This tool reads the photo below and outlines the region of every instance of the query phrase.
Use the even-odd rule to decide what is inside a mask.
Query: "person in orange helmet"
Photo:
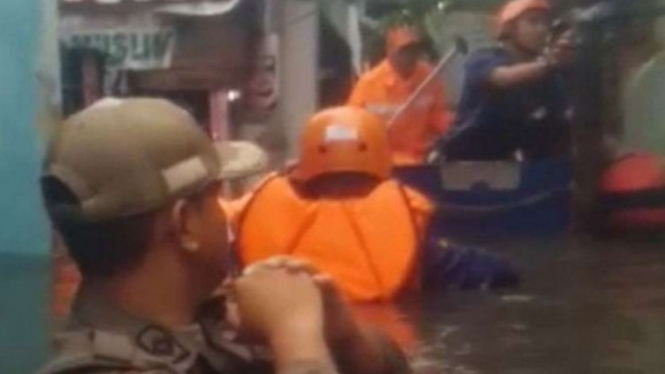
[[[236,220],[236,243],[238,259],[245,271],[275,256],[292,257],[305,262],[318,271],[329,276],[346,297],[355,302],[389,301],[409,291],[453,287],[468,289],[508,286],[515,283],[516,277],[511,266],[490,253],[461,247],[428,237],[428,225],[435,208],[429,199],[391,177],[392,163],[385,129],[379,117],[361,108],[349,106],[328,109],[314,115],[303,128],[300,145],[300,160],[292,169],[268,177],[256,190],[242,199],[243,206]]]
[[[269,176],[245,201],[245,205],[237,221],[236,243],[240,264],[245,267],[279,255],[294,256],[308,261],[316,269],[331,276],[344,294],[353,301],[371,301],[388,300],[417,284],[415,276],[419,262],[418,253],[433,207],[426,197],[391,178],[392,164],[384,123],[379,117],[361,108],[349,106],[328,109],[314,115],[305,126],[301,137],[299,162],[291,170]]]
[[[447,132],[453,116],[446,106],[447,98],[443,83],[439,80],[433,80],[413,104],[395,118],[401,105],[405,103],[430,73],[432,68],[423,58],[423,47],[420,34],[411,27],[397,27],[389,30],[386,36],[386,59],[373,69],[361,77],[352,92],[348,104],[364,108],[382,117],[389,128],[388,134],[393,160],[396,165],[409,165],[422,163],[428,150],[435,140]]]
[[[562,73],[573,60],[571,33],[565,32],[554,40],[551,34],[551,8],[546,0],[511,0],[499,11],[496,21],[496,35],[499,42],[498,46],[478,51],[467,59],[464,85],[456,122],[445,142],[444,152],[449,160],[490,160],[513,159],[520,151],[525,159],[538,159],[568,153],[570,105],[564,86]]]

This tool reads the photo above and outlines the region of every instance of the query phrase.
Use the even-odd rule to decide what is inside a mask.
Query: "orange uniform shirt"
[[[393,154],[393,160],[396,165],[406,165],[422,163],[431,144],[447,131],[452,121],[452,115],[446,106],[446,95],[444,87],[441,81],[434,79],[410,107],[401,114],[388,131],[390,144]],[[390,121],[402,104],[406,102],[422,81],[428,76],[431,71],[430,65],[426,63],[420,63],[412,76],[405,80],[394,70],[388,61],[384,61],[360,78],[349,100],[350,105],[362,107]]]

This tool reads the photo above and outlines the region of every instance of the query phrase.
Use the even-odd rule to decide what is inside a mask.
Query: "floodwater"
[[[0,257],[0,374],[28,374],[32,372],[43,363],[47,356],[48,338],[51,332],[49,310],[47,303],[48,297],[50,273],[48,259],[44,256],[23,256],[3,253]]]
[[[494,249],[516,260],[524,275],[523,284],[516,289],[502,292],[454,292],[426,295],[418,300],[407,300],[402,304],[403,322],[411,324],[417,343],[411,348],[415,368],[419,373],[478,374],[548,374],[552,373],[617,374],[665,374],[665,244],[602,242],[571,239],[547,242],[537,241],[494,245]]]
[[[393,308],[391,318],[380,317],[394,326],[387,326],[409,350],[417,373],[476,374],[559,374],[661,374],[665,373],[665,244],[618,242],[595,242],[588,240],[569,239],[546,242],[540,241],[493,244],[490,248],[514,259],[523,273],[523,284],[517,288],[506,291],[451,292],[425,295],[401,302],[397,311]],[[34,347],[45,347],[44,337],[48,335],[46,295],[49,268],[44,261],[26,267],[25,262],[0,258],[0,322],[1,374],[18,373],[39,364],[45,352]]]

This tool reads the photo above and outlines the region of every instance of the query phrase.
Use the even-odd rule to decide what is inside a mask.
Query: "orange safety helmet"
[[[423,42],[420,34],[415,28],[407,26],[397,26],[389,29],[386,34],[386,53],[389,55],[395,52],[400,49],[412,44],[417,44]]]
[[[517,19],[527,12],[532,11],[551,11],[551,7],[547,0],[512,0],[503,6],[499,12],[496,19],[496,32],[498,37],[503,37],[509,24]]]
[[[325,110],[314,115],[305,126],[301,135],[300,152],[300,160],[293,173],[293,178],[304,181],[308,181],[324,174],[342,172],[358,172],[385,179],[390,176],[392,164],[386,132],[381,118],[363,109],[349,106],[345,106]]]

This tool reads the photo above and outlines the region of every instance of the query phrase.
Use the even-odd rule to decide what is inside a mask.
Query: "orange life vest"
[[[288,177],[276,175],[267,180],[255,193],[243,212],[239,220],[237,241],[240,260],[243,266],[277,255],[290,255],[306,259],[319,270],[332,276],[341,290],[353,301],[374,301],[391,299],[410,284],[415,271],[419,246],[419,230],[409,204],[405,189],[398,182],[390,180],[382,182],[365,197],[342,200],[304,197],[290,181]]]
[[[599,184],[601,193],[621,196],[625,199],[629,199],[632,194],[655,189],[665,189],[665,164],[660,156],[641,153],[634,153],[621,158],[608,167],[601,176]],[[665,207],[655,203],[650,206],[634,207],[626,209],[616,209],[607,217],[611,226],[621,229],[665,229]]]

